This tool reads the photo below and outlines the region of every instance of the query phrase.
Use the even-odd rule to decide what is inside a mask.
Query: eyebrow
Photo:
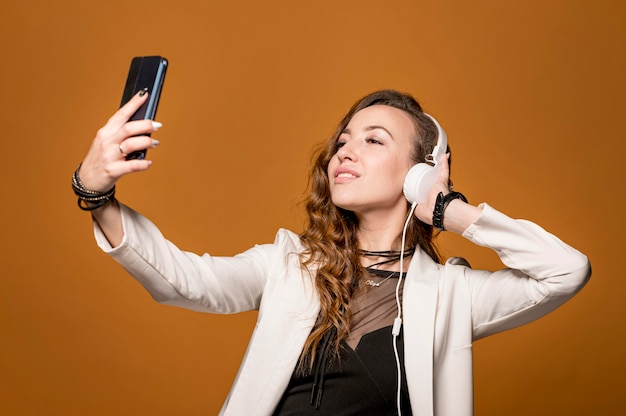
[[[382,126],[378,125],[373,125],[369,126],[365,126],[364,131],[370,131],[378,129],[380,129],[386,132],[391,138],[395,140],[393,136],[390,132],[389,130]],[[346,128],[342,130],[341,134],[351,134],[351,130],[347,128]]]

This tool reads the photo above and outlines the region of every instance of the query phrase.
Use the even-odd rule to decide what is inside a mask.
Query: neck
[[[359,224],[358,235],[359,244],[361,249],[369,251],[401,250],[401,236],[408,212],[407,213],[406,208],[396,214],[387,211],[381,215],[375,213],[371,213],[366,215],[358,215]]]

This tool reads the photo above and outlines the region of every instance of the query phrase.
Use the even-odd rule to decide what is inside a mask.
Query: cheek
[[[389,180],[394,181],[404,180],[405,176],[413,165],[413,163],[410,159],[404,158],[399,158],[388,162],[385,170],[388,174]]]
[[[398,161],[398,166],[404,177],[408,172],[417,162],[413,161],[410,156],[405,156]]]
[[[338,158],[334,157],[329,161],[326,171],[327,176],[329,179],[329,181],[332,177],[332,173],[336,168],[338,164],[337,159]]]
[[[409,164],[406,160],[398,160],[392,165],[387,165],[387,175],[385,175],[385,181],[386,185],[393,194],[402,193],[405,179],[408,172],[413,164]]]

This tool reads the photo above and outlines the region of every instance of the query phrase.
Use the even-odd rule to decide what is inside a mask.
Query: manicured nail
[[[147,87],[143,89],[139,92],[139,96],[142,97],[148,92],[148,88]]]
[[[155,147],[160,144],[160,141],[155,139],[152,139],[152,143],[153,147]]]
[[[161,128],[162,127],[162,123],[154,121],[153,120],[152,125],[154,130],[157,130]]]

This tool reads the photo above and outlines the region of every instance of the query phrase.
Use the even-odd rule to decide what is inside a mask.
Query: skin
[[[413,124],[407,113],[392,107],[378,105],[363,109],[355,114],[338,141],[338,151],[329,163],[328,172],[333,203],[342,208],[353,211],[359,219],[359,240],[364,250],[398,250],[400,246],[399,236],[402,231],[408,212],[402,189],[404,177],[414,163],[410,158],[411,141],[415,134]],[[98,191],[108,191],[122,176],[147,170],[152,165],[152,160],[126,160],[119,147],[127,154],[138,150],[155,148],[159,142],[145,135],[157,131],[162,125],[149,120],[127,121],[148,97],[137,94],[125,105],[117,111],[97,133],[80,169],[80,178],[87,189]],[[92,215],[113,248],[120,245],[124,236],[119,205],[114,201],[92,211]],[[444,217],[444,226],[449,232],[461,233],[479,217],[481,209],[455,199],[449,204]],[[438,192],[448,193],[448,182],[449,170],[446,156],[438,165],[439,175],[427,202],[417,206],[414,213],[423,223],[432,224],[432,213]]]
[[[400,236],[408,214],[407,205],[402,190],[404,179],[411,166],[415,163],[410,157],[413,139],[416,135],[413,122],[408,114],[396,108],[382,105],[375,105],[361,110],[355,114],[338,140],[338,151],[329,163],[328,169],[332,202],[343,209],[353,211],[359,220],[358,238],[362,248],[366,250],[399,250],[401,245]],[[444,218],[444,227],[449,231],[461,233],[480,216],[481,209],[458,200],[454,200],[447,207]],[[437,194],[441,192],[447,195],[449,174],[448,155],[438,165],[439,176],[429,195],[428,202],[417,205],[414,215],[427,224],[432,224],[432,214]]]
[[[159,142],[144,135],[157,131],[161,125],[148,120],[127,121],[144,102],[148,97],[146,93],[143,97],[137,94],[125,105],[119,109],[97,133],[87,154],[81,165],[80,172],[80,178],[87,189],[98,191],[106,191],[116,184],[121,177],[128,174],[147,170],[151,165],[151,160],[126,160],[120,149],[120,144],[124,152],[128,154],[134,151],[155,148]],[[92,211],[92,215],[113,247],[120,245],[124,235],[121,219],[120,208],[116,202],[112,202]]]

